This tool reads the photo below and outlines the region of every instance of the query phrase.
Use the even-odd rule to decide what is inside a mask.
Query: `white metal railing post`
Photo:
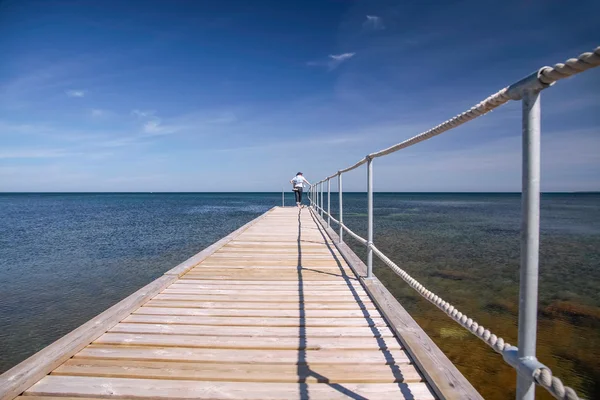
[[[338,181],[339,203],[339,243],[343,243],[343,213],[342,192],[342,173],[338,171]]]
[[[330,228],[330,201],[331,197],[330,186],[330,178],[328,178],[327,181],[327,224],[328,228]]]
[[[367,165],[367,189],[368,211],[368,224],[367,247],[367,278],[373,278],[373,252],[372,248],[373,242],[373,171],[372,164],[373,160],[371,157],[367,157],[368,160]]]
[[[526,90],[523,96],[522,105],[522,210],[521,233],[520,289],[519,302],[518,335],[518,356],[521,361],[536,361],[536,353],[538,290],[539,240],[540,200],[540,149],[541,121],[540,95],[538,90]],[[535,385],[531,377],[517,373],[517,400],[533,400],[535,396]]]
[[[321,196],[320,205],[320,214],[322,218],[323,216],[324,198],[324,182],[321,182],[320,185]]]
[[[367,247],[367,278],[373,278],[373,254],[425,298],[502,355],[506,362],[518,371],[516,396],[518,400],[534,400],[536,382],[556,398],[579,399],[574,390],[564,385],[549,368],[538,361],[536,357],[539,263],[540,211],[540,155],[541,119],[540,92],[560,80],[600,66],[600,47],[550,67],[542,67],[531,74],[491,95],[468,110],[457,115],[436,126],[389,147],[370,154],[345,169],[338,170],[340,243],[343,243],[343,231]],[[522,100],[522,202],[520,280],[518,328],[518,347],[512,346],[460,312],[441,298],[425,288],[374,246],[373,185],[372,162],[374,158],[386,156],[434,137],[475,119],[513,100]],[[366,239],[358,235],[343,224],[342,174],[360,167],[366,163],[367,169],[368,230]],[[323,179],[313,187],[313,206],[323,219],[324,209]],[[335,218],[330,215],[330,180],[336,175],[327,178],[328,188],[327,226]],[[451,307],[453,312],[447,313]]]

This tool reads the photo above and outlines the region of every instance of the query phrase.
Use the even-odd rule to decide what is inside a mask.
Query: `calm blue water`
[[[166,271],[281,202],[281,194],[97,194],[0,194],[0,327],[0,372],[4,371],[158,277]]]
[[[96,315],[210,244],[281,202],[281,193],[206,194],[0,194],[0,371],[4,371]],[[520,196],[516,194],[399,194],[377,193],[375,197],[375,243],[415,277],[469,314],[515,343],[519,253]],[[542,241],[540,275],[540,352],[562,377],[592,398],[599,393],[600,369],[598,352],[600,317],[600,194],[553,194],[542,196]],[[483,347],[470,358],[451,352],[454,347],[462,348],[470,338],[461,335],[442,314],[420,299],[383,266],[376,264],[376,273],[417,320],[448,354],[486,397],[493,398],[496,388],[478,376],[491,364],[502,365],[497,356]],[[357,193],[344,196],[345,221],[357,234],[366,235],[366,195]],[[332,210],[337,213],[336,194],[332,199]],[[355,252],[362,254],[362,248],[354,243]],[[512,377],[512,371],[494,371]]]

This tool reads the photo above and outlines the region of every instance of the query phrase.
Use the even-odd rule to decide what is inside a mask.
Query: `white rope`
[[[341,170],[326,179],[331,179],[337,175],[359,167],[370,159],[383,156],[413,145],[452,129],[487,113],[512,99],[509,95],[510,85],[490,96],[468,110],[430,129],[404,141],[388,148],[368,155],[350,167]],[[425,298],[443,311],[455,321],[467,329],[499,353],[506,352],[510,345],[464,314],[460,312],[452,305],[427,289],[394,263],[372,244],[370,246],[374,253],[398,275]],[[541,85],[540,91],[560,79],[569,77],[600,65],[600,46],[592,52],[587,52],[582,54],[577,58],[568,59],[565,63],[559,63],[551,67],[543,67],[537,73],[536,82]],[[546,389],[556,398],[562,400],[580,400],[573,389],[564,386],[560,379],[553,376],[551,370],[547,368],[539,368],[534,371],[533,376],[535,382]],[[345,231],[361,243],[367,245],[367,241],[348,229],[344,224],[340,224]]]
[[[334,223],[339,224],[339,221],[337,220],[331,215],[326,211],[323,211],[324,216],[325,216],[329,217],[331,221],[336,222]]]
[[[513,347],[502,338],[498,337],[488,329],[479,324],[471,318],[459,311],[454,306],[426,288],[409,274],[398,266],[373,245],[370,246],[374,253],[399,276],[423,297],[445,313],[456,322],[468,330],[477,337],[483,341],[495,351],[501,354]],[[552,371],[547,368],[539,368],[534,371],[533,377],[536,383],[548,390],[555,398],[562,400],[581,400],[573,389],[569,387],[565,387],[560,379],[552,376]]]
[[[342,224],[341,223],[342,228],[355,239],[361,243],[361,244],[365,245],[367,244],[367,240],[361,237],[349,229],[346,225]]]
[[[561,79],[569,77],[600,65],[600,47],[598,47],[592,52],[587,52],[582,54],[577,58],[568,59],[564,64],[560,63],[556,64],[552,67],[548,67],[542,68],[539,77],[540,81],[545,84],[550,84]]]
[[[507,93],[508,88],[505,88],[490,96],[468,110],[428,130],[402,142],[381,151],[369,154],[369,157],[374,158],[383,156],[413,145],[452,129],[489,112],[510,100],[510,98]]]
[[[487,113],[507,102],[511,99],[508,94],[509,87],[505,87],[464,112],[430,129],[404,141],[388,148],[371,154],[349,167],[341,170],[337,173],[343,173],[357,168],[367,162],[369,158],[374,158],[383,156],[426,140],[452,129]],[[587,52],[582,54],[577,58],[568,59],[564,64],[560,63],[550,67],[545,67],[541,68],[538,77],[539,81],[545,85],[549,85],[554,82],[582,72],[600,65],[600,47],[598,47],[592,52]]]

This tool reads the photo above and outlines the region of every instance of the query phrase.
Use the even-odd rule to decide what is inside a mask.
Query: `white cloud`
[[[86,92],[87,91],[81,90],[68,90],[65,92],[67,96],[72,97],[80,98],[85,96]]]
[[[307,63],[308,66],[320,66],[327,67],[330,71],[336,68],[341,64],[352,58],[357,53],[351,52],[353,53],[345,53],[336,55],[332,54],[328,56],[328,61],[312,61]]]
[[[327,65],[330,71],[336,68],[341,64],[352,58],[356,53],[352,52],[353,53],[345,53],[337,55],[329,55],[330,60],[327,64]]]
[[[131,114],[140,118],[146,118],[151,117],[155,115],[155,111],[151,110],[143,110],[135,109],[131,111]]]
[[[355,55],[355,53],[342,53],[344,54],[334,55],[329,55],[329,58],[337,62],[341,62],[345,61],[349,59]]]
[[[363,27],[364,29],[373,30],[381,30],[385,29],[382,18],[378,16],[370,15],[366,15],[366,19],[363,23]]]
[[[91,116],[94,117],[101,117],[106,116],[108,112],[106,110],[98,109],[92,109],[90,112]]]
[[[143,127],[145,133],[157,133],[161,131],[160,122],[157,120],[153,120],[145,123]]]
[[[70,153],[62,149],[33,149],[29,150],[19,149],[13,149],[11,150],[5,150],[2,152],[0,152],[0,159],[35,159],[52,158],[65,157],[75,155],[74,153]]]
[[[167,125],[163,124],[159,117],[151,120],[144,123],[143,128],[143,132],[149,135],[166,135],[175,133],[184,129],[184,127],[172,125]]]

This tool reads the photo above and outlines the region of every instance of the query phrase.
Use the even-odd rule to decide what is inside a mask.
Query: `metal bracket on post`
[[[538,361],[536,357],[519,357],[518,353],[519,351],[518,347],[511,346],[502,352],[503,359],[516,370],[519,375],[527,378],[533,380],[534,378],[534,373],[539,369],[548,369],[547,366]]]
[[[367,279],[373,278],[373,252],[372,248],[373,242],[373,171],[372,164],[373,160],[371,156],[366,156],[367,160],[367,189],[368,211],[368,224],[367,247]]]
[[[343,212],[342,191],[342,173],[338,171],[338,181],[339,203],[339,243],[343,243]]]

